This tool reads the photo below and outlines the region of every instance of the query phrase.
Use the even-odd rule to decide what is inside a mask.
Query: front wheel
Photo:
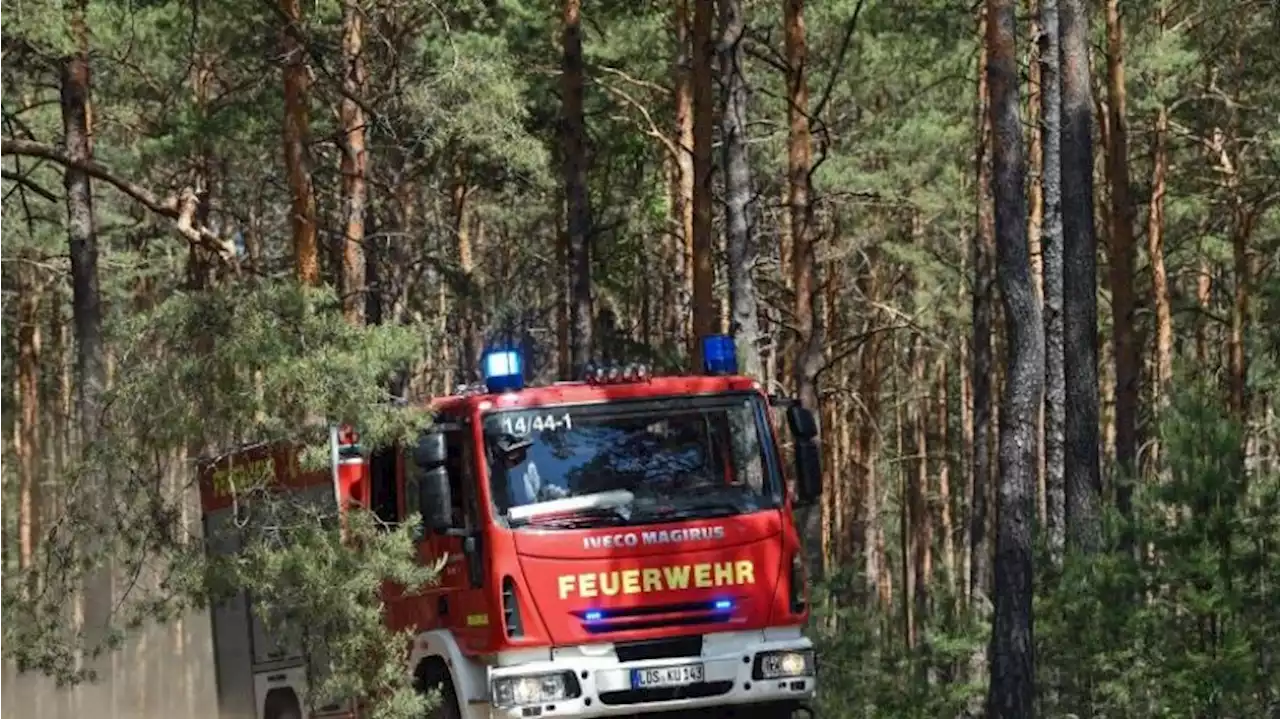
[[[437,675],[431,677],[422,688],[426,693],[430,693],[434,690],[438,690],[438,697],[434,706],[428,711],[427,719],[461,719],[461,713],[455,689],[447,673],[440,677],[436,672],[432,673]]]

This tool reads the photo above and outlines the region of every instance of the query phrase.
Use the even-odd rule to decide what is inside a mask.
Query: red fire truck
[[[390,586],[384,594],[386,620],[393,629],[414,628],[407,670],[422,690],[439,689],[438,719],[523,719],[560,716],[601,717],[664,711],[730,709],[738,716],[781,717],[808,706],[816,688],[814,646],[801,632],[809,613],[801,547],[791,509],[817,499],[821,482],[815,418],[806,408],[768,396],[757,381],[738,374],[730,337],[705,337],[703,374],[653,377],[642,365],[590,367],[580,381],[525,387],[520,353],[493,349],[482,358],[484,383],[430,403],[435,420],[413,446],[362,453],[354,438],[333,429],[329,470],[301,471],[296,455],[276,446],[247,447],[209,463],[202,476],[203,519],[210,553],[236,551],[239,505],[227,479],[228,468],[260,468],[279,487],[340,510],[360,504],[392,523],[419,512],[419,559],[426,564],[445,557],[440,581],[415,594]],[[212,610],[219,705],[222,719],[302,719],[359,715],[354,703],[312,708],[306,697],[307,663],[290,640],[269,636],[251,608],[253,598],[242,594]],[[794,446],[794,487],[787,486],[773,412],[784,407]]]

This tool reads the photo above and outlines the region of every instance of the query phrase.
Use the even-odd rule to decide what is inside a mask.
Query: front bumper
[[[701,655],[622,662],[611,644],[560,648],[553,651],[550,659],[488,669],[489,711],[490,719],[538,719],[568,715],[584,719],[642,713],[741,707],[748,705],[800,706],[812,699],[817,686],[814,674],[773,679],[754,679],[757,654],[773,651],[813,651],[812,643],[795,628],[704,634]],[[563,671],[572,672],[578,686],[577,696],[554,701],[503,707],[492,704],[494,679]],[[696,664],[703,665],[703,681],[676,687],[632,688],[632,670],[663,668]]]

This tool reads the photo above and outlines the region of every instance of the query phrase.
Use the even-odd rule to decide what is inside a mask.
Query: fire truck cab
[[[424,564],[445,558],[439,581],[413,593],[389,584],[384,593],[386,622],[394,629],[413,628],[407,669],[421,689],[440,689],[438,719],[524,719],[562,716],[603,717],[653,712],[726,710],[739,716],[784,717],[807,705],[816,691],[815,650],[802,630],[809,613],[801,543],[791,512],[793,504],[813,503],[821,492],[816,422],[809,410],[790,404],[785,411],[794,444],[795,486],[787,484],[770,399],[756,380],[738,375],[730,337],[705,337],[703,374],[660,378],[638,365],[587,368],[584,380],[525,387],[520,353],[493,349],[482,358],[484,383],[431,403],[435,420],[411,447],[392,446],[365,456],[335,437],[328,496],[341,505],[363,505],[390,524],[420,513],[418,553]],[[256,648],[276,645],[263,636],[245,602],[212,612],[223,718],[292,719],[359,713],[353,705],[309,708],[301,658],[273,659]],[[277,477],[301,488],[309,484],[294,477],[277,461]]]

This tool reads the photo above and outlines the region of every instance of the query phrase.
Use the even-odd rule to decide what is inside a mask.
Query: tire
[[[277,695],[278,690],[273,690],[273,693],[268,695],[264,712],[266,719],[301,719],[302,715],[296,696],[291,689]]]
[[[431,672],[422,687],[424,693],[430,693],[435,689],[439,689],[439,697],[435,706],[430,709],[427,715],[427,719],[462,719],[461,711],[459,705],[455,688],[447,673],[439,677],[437,672]]]

